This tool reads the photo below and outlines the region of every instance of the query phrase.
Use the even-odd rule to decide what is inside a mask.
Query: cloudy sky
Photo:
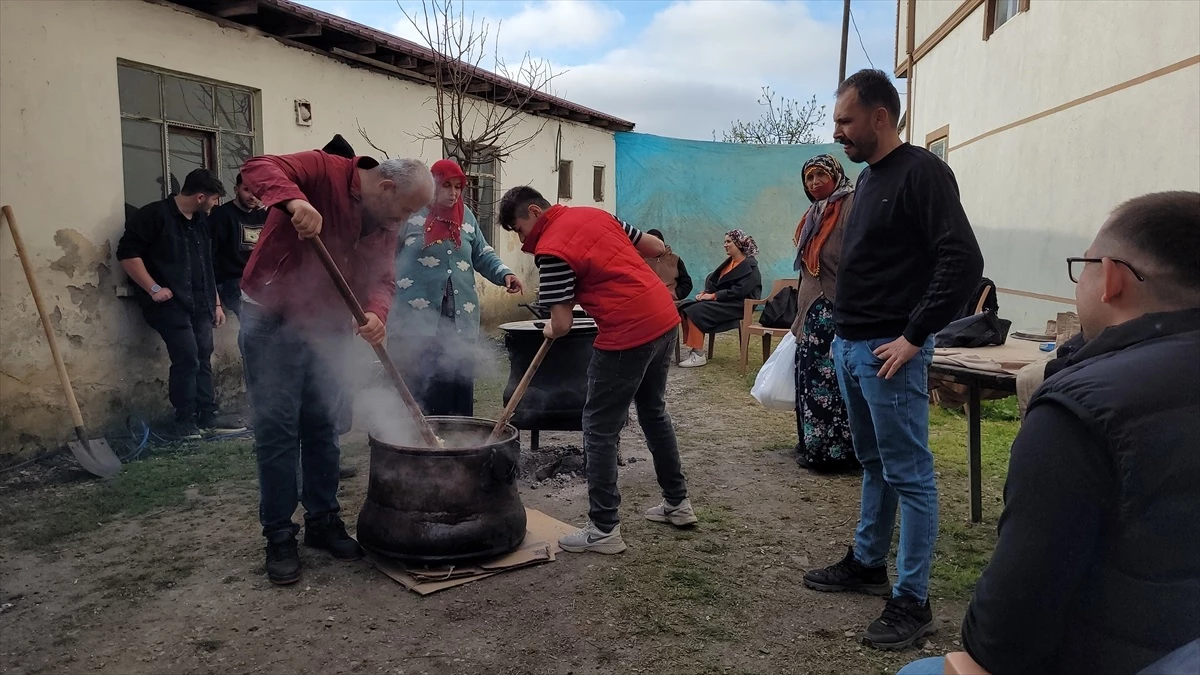
[[[517,63],[525,52],[550,62],[558,76],[552,84],[554,94],[635,123],[640,132],[708,141],[736,119],[750,120],[761,113],[757,100],[764,84],[786,97],[806,100],[813,95],[828,106],[823,140],[830,140],[829,116],[837,77],[842,3],[838,0],[681,0],[672,2],[649,0],[465,0],[466,13],[500,26],[498,50],[507,63]],[[874,65],[889,72],[894,50],[895,6],[894,0],[853,0],[852,11],[859,32],[850,29],[847,72]],[[417,0],[301,0],[303,4],[419,42],[420,38],[400,8],[419,16],[421,2]]]

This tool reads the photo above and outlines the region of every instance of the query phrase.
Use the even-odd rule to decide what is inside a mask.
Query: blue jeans
[[[242,308],[239,342],[243,355],[247,390],[251,402],[260,491],[259,514],[264,536],[273,542],[295,535],[299,528],[291,519],[297,505],[301,501],[306,511],[305,520],[311,522],[335,515],[341,510],[336,496],[339,480],[339,415],[343,403],[340,384],[311,337],[302,335],[281,318],[255,305],[247,304]],[[302,469],[301,489],[297,484],[298,464]]]
[[[900,669],[896,675],[943,675],[945,666],[945,657],[940,656],[936,657],[930,657],[911,662]]]
[[[922,602],[927,600],[931,563],[938,524],[938,506],[932,454],[928,442],[929,411],[928,388],[928,370],[933,356],[933,338],[929,337],[921,351],[889,379],[878,378],[877,373],[883,362],[872,351],[893,339],[850,341],[838,337],[832,346],[839,383],[846,405],[856,454],[863,467],[862,497],[860,519],[855,536],[854,555],[861,564],[872,568],[886,564],[894,527],[897,505],[900,509],[900,535],[897,559],[898,579],[893,588],[893,596],[908,596]]]
[[[673,331],[644,345],[620,351],[594,350],[588,369],[588,388],[582,421],[589,496],[589,515],[592,522],[608,530],[619,523],[618,511],[620,498],[617,482],[617,452],[619,436],[627,421],[630,405],[635,403],[639,422],[651,453],[657,478],[664,498],[676,505],[688,496],[672,421],[667,410],[665,397],[668,373],[677,332]]]

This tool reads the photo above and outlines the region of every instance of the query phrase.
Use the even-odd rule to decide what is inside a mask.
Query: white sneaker
[[[701,352],[693,351],[690,355],[679,363],[679,366],[683,368],[691,368],[704,366],[707,362],[707,357]]]
[[[604,554],[618,554],[624,552],[627,547],[621,536],[619,524],[615,526],[611,532],[606,533],[600,530],[596,525],[589,521],[586,527],[564,536],[559,541],[559,546],[562,550],[573,553],[592,552]]]
[[[678,505],[672,506],[664,499],[661,504],[650,509],[645,514],[645,518],[651,521],[668,523],[678,527],[687,527],[695,524],[699,521],[689,500],[685,498]]]

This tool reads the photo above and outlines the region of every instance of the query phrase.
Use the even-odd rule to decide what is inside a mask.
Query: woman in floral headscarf
[[[472,416],[474,376],[480,318],[479,299],[476,290],[476,272],[492,283],[506,288],[509,293],[523,293],[522,283],[488,244],[473,212],[464,205],[465,174],[455,161],[443,158],[431,166],[436,188],[434,200],[427,209],[415,215],[399,232],[395,273],[397,290],[388,322],[389,348],[426,415]]]
[[[744,313],[744,299],[761,297],[762,282],[756,258],[759,249],[752,238],[739,228],[725,234],[724,249],[729,257],[706,278],[704,290],[692,301],[679,304],[683,318],[683,343],[690,350],[683,356],[679,365],[686,368],[699,367],[708,363],[703,349],[704,335],[732,329],[739,325]]]
[[[797,317],[791,329],[797,340],[796,359],[796,407],[798,438],[795,461],[802,466],[813,470],[834,472],[856,469],[858,465],[854,452],[845,405],[841,395],[831,354],[831,345],[834,337],[833,302],[844,225],[852,204],[854,191],[839,161],[830,154],[815,156],[804,164],[802,171],[805,193],[812,204],[798,224],[794,237],[797,250],[794,267],[800,274]]]

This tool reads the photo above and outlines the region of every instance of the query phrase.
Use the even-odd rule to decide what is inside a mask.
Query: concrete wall
[[[986,257],[986,274],[1006,289],[1073,299],[1074,289],[1067,276],[1064,257],[1082,254],[1110,210],[1123,200],[1148,192],[1172,189],[1200,190],[1200,2],[1167,0],[1141,3],[1032,0],[1029,8],[1002,26],[986,41],[982,39],[985,8],[983,3],[915,65],[910,116],[913,143],[924,145],[928,134],[949,125],[949,163],[959,180],[965,208],[974,225]],[[1035,328],[1072,305],[1005,293],[1001,298],[1002,312],[1020,328]],[[917,45],[921,43],[959,3],[917,0]]]
[[[123,227],[122,155],[116,60],[121,59],[260,90],[261,138],[266,153],[286,153],[319,147],[340,132],[363,154],[371,150],[356,132],[356,119],[391,156],[417,156],[429,162],[442,157],[440,144],[413,138],[434,120],[429,88],[363,69],[164,6],[141,2],[1,1],[0,12],[0,201],[13,205],[88,423],[97,428],[132,413],[151,414],[165,411],[167,360],[161,342],[145,325],[133,303],[116,295],[125,278],[113,254]],[[41,329],[9,235],[0,238],[0,453],[22,453],[63,440],[71,427]],[[604,208],[615,209],[615,149],[611,132],[552,119],[534,141],[503,163],[498,190],[529,182],[550,196],[556,195],[556,137],[561,127],[561,156],[574,161],[575,204],[592,202],[592,165],[607,166]],[[218,332],[214,362],[223,394],[236,393],[240,383],[235,321]],[[531,259],[521,254],[515,237],[497,229],[496,249],[531,286],[535,281]],[[483,302],[485,322],[519,314],[518,300],[487,284]],[[293,99],[308,99],[314,108],[311,128],[295,125]],[[543,119],[523,116],[517,136],[538,128]]]

